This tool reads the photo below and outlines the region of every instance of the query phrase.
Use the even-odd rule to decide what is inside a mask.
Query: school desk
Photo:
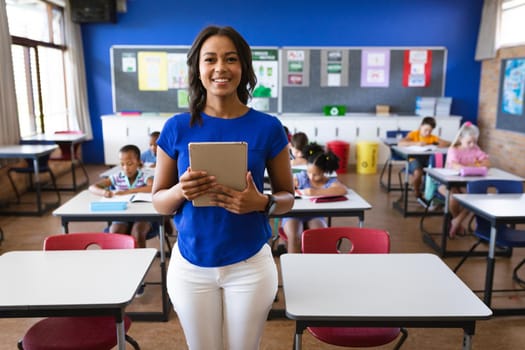
[[[0,211],[0,215],[41,215],[48,210],[58,206],[60,202],[52,203],[44,203],[42,199],[42,187],[40,181],[38,162],[39,158],[49,155],[59,147],[56,145],[6,145],[4,146],[0,146],[0,159],[32,159],[34,171],[34,178],[36,194],[36,210],[19,210],[15,208],[12,210],[6,209]]]
[[[0,274],[2,278],[2,288],[0,288],[0,317],[23,317],[76,316],[115,316],[118,350],[126,350],[124,324],[123,320],[126,306],[133,300],[136,291],[150,267],[156,255],[156,249],[148,248],[144,249],[44,251],[11,251],[0,256]],[[26,330],[20,330],[21,335]]]
[[[301,350],[302,333],[308,326],[377,327],[441,328],[460,328],[464,329],[463,350],[470,349],[476,321],[491,318],[492,312],[448,267],[439,257],[431,254],[282,254],[281,259],[282,275],[287,317],[295,321],[296,325],[294,340],[295,350]]]
[[[498,233],[496,228],[498,224],[521,224],[525,223],[525,194],[454,194],[453,197],[463,206],[474,213],[474,214],[483,218],[491,223],[491,229],[488,253],[487,256],[487,262],[484,295],[483,299],[487,306],[491,307],[496,251],[496,238]],[[525,315],[525,309],[521,308],[493,308],[494,315]]]
[[[525,181],[525,179],[513,174],[497,168],[489,168],[486,176],[460,176],[459,173],[447,168],[425,168],[424,170],[430,177],[446,187],[446,193],[444,206],[443,219],[440,244],[436,242],[430,233],[426,232],[422,232],[423,236],[423,241],[438,253],[442,257],[459,256],[463,256],[466,251],[453,251],[447,250],[448,233],[451,216],[449,209],[450,189],[454,187],[462,187],[466,186],[468,182],[479,180],[512,180]],[[475,255],[486,255],[486,252],[474,252]],[[498,252],[498,255],[503,254],[509,256],[504,252]]]
[[[168,321],[170,305],[166,287],[166,265],[164,248],[165,244],[164,224],[165,216],[158,213],[154,208],[151,202],[141,202],[129,203],[127,209],[123,210],[93,211],[90,208],[91,202],[100,201],[102,197],[94,194],[88,190],[84,190],[53,211],[53,215],[60,217],[64,232],[69,233],[68,224],[71,222],[99,222],[122,221],[146,221],[159,223],[159,251],[160,257],[162,310],[161,312],[140,312],[129,313],[133,320],[154,321]]]

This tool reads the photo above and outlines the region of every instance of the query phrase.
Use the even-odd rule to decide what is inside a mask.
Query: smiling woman
[[[233,28],[209,26],[200,32],[188,53],[190,112],[176,115],[167,121],[158,140],[156,173],[153,188],[155,208],[161,213],[173,214],[178,232],[177,245],[173,247],[167,278],[168,291],[183,328],[189,349],[194,350],[217,348],[222,345],[230,350],[258,350],[265,322],[277,290],[277,271],[268,242],[271,232],[268,214],[282,214],[290,210],[294,200],[287,138],[282,125],[277,118],[250,108],[246,105],[256,83],[249,44]],[[246,186],[241,190],[219,184],[217,178],[206,172],[192,169],[189,164],[188,144],[195,142],[241,142],[248,147],[248,170],[244,175]],[[265,168],[267,168],[273,193],[266,196],[263,191]],[[210,196],[210,206],[195,206],[193,200],[204,195]]]

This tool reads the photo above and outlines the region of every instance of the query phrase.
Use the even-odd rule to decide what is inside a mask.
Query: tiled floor
[[[403,218],[400,213],[392,209],[392,201],[399,197],[399,192],[387,193],[380,189],[378,175],[358,175],[353,171],[348,174],[340,175],[340,179],[370,202],[374,208],[365,214],[365,226],[387,229],[391,233],[392,245],[392,252],[432,252],[422,241],[419,226],[419,217]],[[0,227],[4,230],[5,240],[0,245],[0,253],[12,250],[28,250],[41,249],[43,238],[47,235],[61,232],[59,219],[49,214],[42,217],[12,217],[0,216]],[[478,322],[473,342],[473,349],[480,350],[514,349],[525,349],[525,316],[515,317],[500,317],[485,321]],[[182,332],[175,313],[171,312],[169,322],[134,322],[129,333],[137,340],[143,350],[186,349]],[[461,345],[462,335],[461,330],[443,329],[409,329],[409,336],[402,349],[427,350],[459,349]],[[285,319],[272,319],[267,322],[261,348],[271,350],[292,349],[294,326],[292,321]],[[31,319],[0,319],[0,350],[15,349],[17,340],[35,320]],[[484,258],[471,258],[460,271],[459,276],[474,289],[481,289],[484,283],[485,263]],[[510,273],[513,266],[525,256],[525,252],[516,249],[512,258],[502,258],[497,261],[495,285],[499,288],[512,288]],[[143,297],[135,300],[129,308],[131,310],[158,310],[160,301],[158,286],[148,286]],[[494,302],[502,305],[517,304],[525,304],[525,293],[512,293],[494,298]],[[303,339],[304,349],[342,349],[338,347],[324,345],[305,332]],[[105,223],[72,223],[69,231],[98,231],[104,227]],[[450,242],[451,248],[468,247],[473,240],[471,237],[460,237]],[[100,172],[107,168],[101,166],[90,165],[88,169],[92,183],[96,181]],[[332,224],[337,226],[356,225],[357,221],[353,219],[335,218]],[[438,230],[441,226],[441,217],[432,217],[426,220],[426,226]],[[158,280],[159,272],[157,263],[146,279],[150,281]],[[273,308],[283,308],[283,298],[281,294]],[[453,267],[459,258],[445,258],[446,263]],[[158,240],[150,240],[147,245],[158,248]],[[71,193],[63,192],[63,202],[71,197]],[[377,349],[392,349],[392,344]],[[384,285],[385,293],[388,293],[388,286]],[[0,289],[10,287],[0,284]]]

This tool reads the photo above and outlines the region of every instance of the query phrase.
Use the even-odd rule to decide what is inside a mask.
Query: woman
[[[174,116],[168,120],[158,141],[157,164],[153,187],[153,202],[156,209],[167,216],[173,214],[178,233],[177,245],[173,249],[167,276],[168,291],[183,328],[190,350],[231,349],[258,349],[265,321],[277,291],[277,273],[270,248],[267,243],[272,234],[267,215],[286,213],[292,208],[294,199],[287,138],[278,119],[249,108],[246,104],[256,82],[249,45],[233,28],[211,26],[202,30],[195,40],[188,54],[190,94],[190,112]],[[248,157],[247,188],[241,192],[216,183],[214,177],[202,171],[193,171],[189,167],[188,142],[244,141],[248,143]],[[214,207],[194,207],[190,201],[206,193],[212,195]],[[265,167],[271,180],[273,195],[267,195],[262,193]]]

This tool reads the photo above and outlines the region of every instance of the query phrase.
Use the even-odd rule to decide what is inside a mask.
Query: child
[[[470,122],[466,122],[460,128],[454,140],[447,153],[446,163],[445,167],[459,170],[463,167],[490,167],[489,156],[481,150],[477,144],[479,136],[479,129]],[[449,237],[454,238],[457,234],[461,235],[465,233],[470,219],[472,215],[467,209],[461,207],[457,201],[453,198],[452,194],[456,193],[465,192],[465,187],[460,188],[450,188],[449,207],[452,218],[450,226]],[[439,189],[440,193],[446,196],[446,189],[443,184]]]
[[[91,192],[108,198],[117,195],[123,195],[141,192],[151,192],[153,182],[153,178],[146,175],[140,168],[142,165],[140,158],[140,151],[138,147],[134,145],[125,145],[119,151],[119,155],[120,165],[122,169],[120,172],[102,180],[96,184],[92,184],[89,188]],[[150,222],[113,222],[109,229],[109,233],[122,233],[127,234],[131,233],[137,241],[138,247],[143,248],[146,246],[146,236],[153,229]]]
[[[347,188],[336,178],[331,178],[326,175],[338,169],[339,164],[339,160],[336,155],[329,151],[325,152],[321,146],[312,142],[311,144],[304,148],[304,153],[307,159],[307,170],[297,174],[293,177],[296,189],[300,190],[301,194],[309,196],[332,195],[343,195],[347,193]],[[308,217],[306,218],[283,218],[283,227],[288,239],[288,253],[296,253],[301,252],[301,235],[305,228],[319,228],[328,226],[325,219],[321,217]]]
[[[291,165],[306,165],[307,161],[303,154],[303,149],[307,146],[309,141],[307,135],[303,132],[298,132],[293,134],[290,141],[290,148],[292,157],[291,161]]]
[[[422,120],[418,129],[410,132],[398,142],[398,146],[410,146],[415,145],[419,146],[432,145],[436,145],[439,147],[449,147],[450,142],[441,139],[437,136],[432,134],[432,132],[436,126],[436,120],[432,117],[424,117]],[[410,159],[409,160],[409,172],[412,176],[412,184],[416,198],[426,204],[425,200],[423,199],[421,189],[423,174],[423,168],[427,166],[428,161],[428,157],[415,157]]]
[[[160,132],[156,131],[155,131],[150,134],[149,147],[146,151],[142,153],[140,158],[144,166],[151,167],[155,167],[156,162],[157,146],[157,140],[160,136]]]

